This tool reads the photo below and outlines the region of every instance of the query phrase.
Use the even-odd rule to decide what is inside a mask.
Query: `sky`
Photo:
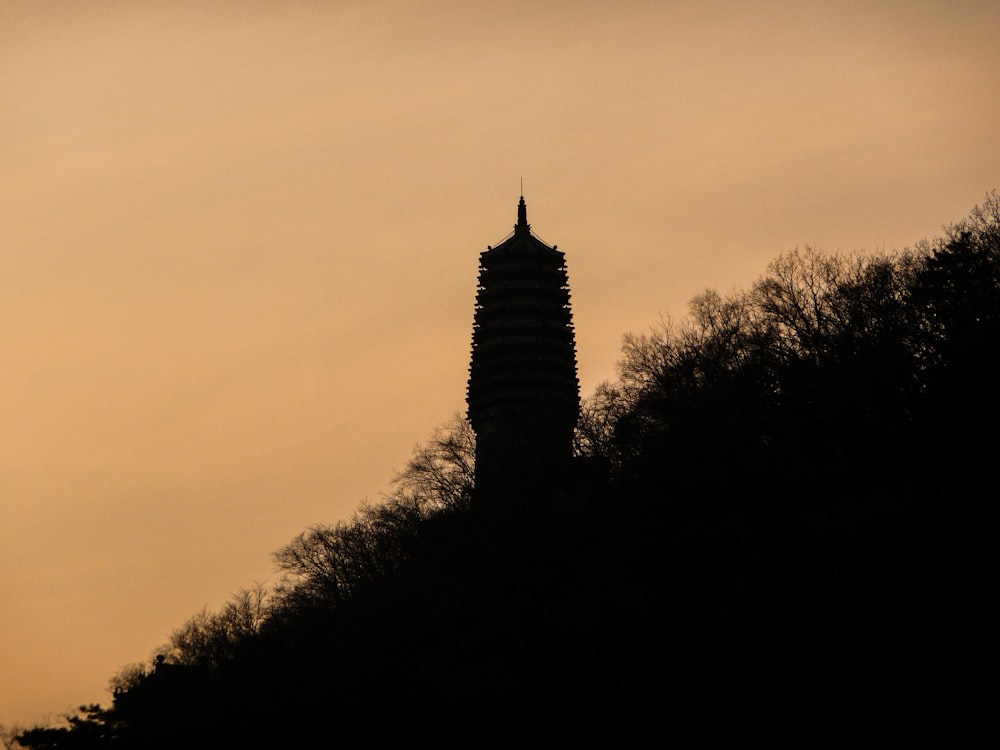
[[[570,278],[582,393],[613,377],[623,334],[645,331],[662,316],[683,317],[689,299],[710,287],[724,293],[750,285],[779,253],[808,245],[830,252],[893,250],[939,234],[1000,185],[1000,5],[995,0],[606,2],[286,1],[0,1],[0,652],[0,724],[37,724],[83,703],[110,701],[106,683],[123,665],[149,659],[189,617],[274,574],[271,554],[311,524],[346,520],[364,499],[376,500],[432,429],[463,410],[479,253],[511,232],[522,180],[529,221],[540,238],[565,252]]]

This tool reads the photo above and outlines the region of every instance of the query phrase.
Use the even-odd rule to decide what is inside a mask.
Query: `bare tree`
[[[597,386],[593,395],[582,400],[580,414],[574,434],[573,450],[576,457],[601,461],[609,471],[613,471],[620,463],[620,445],[616,438],[616,430],[618,422],[630,409],[630,402],[621,388],[609,382],[603,382]]]
[[[258,583],[249,589],[244,589],[236,593],[220,612],[214,613],[204,609],[195,615],[173,633],[163,655],[171,663],[192,665],[215,666],[233,658],[240,644],[260,631],[270,612],[270,594],[263,584]]]
[[[468,420],[456,413],[448,422],[436,428],[427,442],[416,447],[413,455],[405,469],[394,477],[393,482],[395,488],[389,497],[413,499],[425,512],[437,509],[459,509],[468,507],[475,484],[475,434]]]
[[[427,442],[415,448],[413,456],[406,466],[393,480],[393,490],[378,503],[363,503],[350,520],[331,525],[315,525],[298,535],[292,542],[276,552],[274,557],[281,576],[277,591],[281,606],[294,608],[314,602],[341,603],[360,587],[392,572],[408,559],[411,541],[417,536],[420,522],[436,513],[468,507],[474,484],[475,436],[467,420],[456,414],[450,421],[437,428]]]

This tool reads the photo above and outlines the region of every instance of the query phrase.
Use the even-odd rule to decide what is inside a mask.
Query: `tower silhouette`
[[[579,413],[579,393],[569,287],[564,254],[536,237],[527,221],[525,200],[521,195],[514,231],[500,244],[481,253],[467,396],[469,420],[476,434],[476,499],[515,503],[561,490],[571,457],[573,432]]]

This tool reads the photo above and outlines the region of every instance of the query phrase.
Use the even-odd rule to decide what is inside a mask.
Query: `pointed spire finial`
[[[518,206],[518,218],[517,223],[515,226],[515,232],[518,233],[526,232],[530,230],[530,226],[527,222],[526,213],[526,206],[523,195],[520,198]]]

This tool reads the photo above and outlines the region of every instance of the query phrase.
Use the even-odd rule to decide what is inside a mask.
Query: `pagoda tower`
[[[481,253],[473,331],[471,363],[467,395],[469,420],[476,434],[476,499],[514,504],[563,490],[571,455],[573,433],[579,414],[579,393],[569,287],[564,254],[536,237],[527,221],[525,200],[521,195],[514,231],[500,244]]]

